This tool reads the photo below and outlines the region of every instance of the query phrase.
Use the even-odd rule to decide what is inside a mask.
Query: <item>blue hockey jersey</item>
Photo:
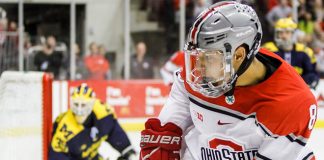
[[[101,160],[102,158],[98,153],[98,149],[103,141],[110,143],[113,147],[121,153],[132,147],[126,134],[120,126],[116,119],[113,109],[109,105],[103,104],[98,100],[96,100],[92,112],[87,119],[83,125],[77,123],[71,110],[68,111],[58,116],[53,126],[53,135],[49,151],[49,160]]]

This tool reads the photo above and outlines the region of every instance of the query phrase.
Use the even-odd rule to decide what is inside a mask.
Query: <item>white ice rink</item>
[[[314,152],[316,156],[317,160],[324,160],[324,129],[314,129],[312,133],[312,135],[308,143],[308,146],[313,149]],[[109,157],[109,160],[116,160],[119,154],[111,148],[108,144],[104,143],[100,149],[100,153],[106,157]],[[135,147],[137,148],[135,148],[138,152],[139,150],[140,132],[128,132],[128,136],[130,137],[132,143]]]

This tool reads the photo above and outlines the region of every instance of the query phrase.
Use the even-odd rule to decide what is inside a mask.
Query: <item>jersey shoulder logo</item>
[[[93,141],[97,141],[98,137],[99,130],[95,127],[93,127],[91,128],[90,137],[91,137]]]
[[[235,99],[234,95],[230,96],[225,96],[225,100],[227,104],[231,105],[234,104],[235,100]]]

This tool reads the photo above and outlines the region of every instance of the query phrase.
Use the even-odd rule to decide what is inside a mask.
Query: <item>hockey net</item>
[[[0,156],[0,160],[19,160],[23,159],[28,160],[47,160],[48,148],[51,136],[52,116],[52,78],[47,74],[40,72],[21,72],[7,71],[2,73],[0,80]]]

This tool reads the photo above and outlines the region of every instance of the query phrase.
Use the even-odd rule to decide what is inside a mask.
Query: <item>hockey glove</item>
[[[172,123],[168,123],[163,126],[161,126],[160,120],[155,118],[152,118],[147,120],[145,124],[145,128],[146,129],[141,132],[141,141],[140,145],[141,149],[140,156],[140,160],[180,160],[180,156],[181,142],[182,130],[176,125]]]

